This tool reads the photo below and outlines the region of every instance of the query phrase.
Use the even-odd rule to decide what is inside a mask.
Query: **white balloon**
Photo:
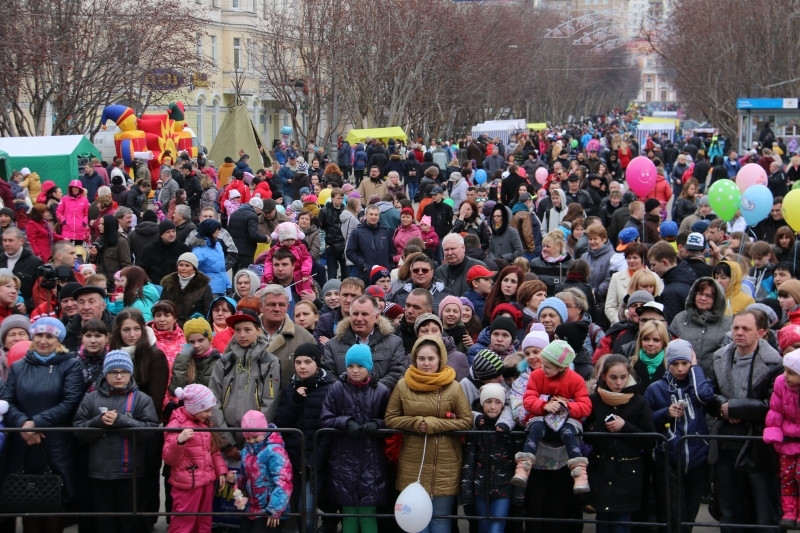
[[[431,520],[432,516],[432,501],[430,496],[420,483],[414,482],[405,488],[401,493],[396,501],[395,508],[395,517],[398,524],[402,529],[408,533],[418,533],[427,527]]]

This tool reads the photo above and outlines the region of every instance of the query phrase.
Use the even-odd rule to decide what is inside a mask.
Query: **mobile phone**
[[[608,422],[616,420],[616,416],[613,414],[609,414],[604,420],[604,422]]]

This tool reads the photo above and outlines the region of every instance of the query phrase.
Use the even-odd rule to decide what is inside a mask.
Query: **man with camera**
[[[61,241],[56,241],[53,245],[52,265],[47,264],[39,268],[37,279],[33,286],[32,297],[34,305],[38,306],[48,301],[48,295],[50,296],[50,300],[54,305],[57,300],[56,287],[53,283],[48,287],[44,286],[43,281],[42,268],[51,267],[53,273],[51,277],[54,281],[56,278],[61,286],[69,282],[77,282],[82,285],[85,284],[85,277],[74,269],[77,253],[75,246],[70,241],[65,240]]]
[[[30,251],[24,248],[25,239],[24,232],[13,226],[2,233],[2,240],[4,252],[0,255],[0,268],[8,268],[21,281],[20,293],[25,301],[25,305],[28,313],[35,307],[32,297],[33,287],[37,277],[38,268],[43,265],[42,259],[36,256]]]

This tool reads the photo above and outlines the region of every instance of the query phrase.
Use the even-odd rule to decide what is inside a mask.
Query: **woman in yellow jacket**
[[[420,482],[433,500],[433,520],[421,533],[449,533],[451,521],[435,517],[448,515],[452,512],[456,496],[459,490],[462,462],[462,449],[460,437],[440,434],[452,431],[473,429],[473,421],[471,409],[452,368],[447,366],[447,351],[440,337],[424,336],[416,341],[411,353],[411,365],[394,390],[386,410],[385,421],[387,428],[405,430],[416,434],[405,434],[399,457],[396,487],[400,492],[418,479],[423,464]]]
[[[755,299],[742,291],[742,270],[738,263],[731,261],[721,261],[713,268],[713,278],[725,289],[726,307],[725,316],[732,316],[744,309],[749,305],[755,303]]]

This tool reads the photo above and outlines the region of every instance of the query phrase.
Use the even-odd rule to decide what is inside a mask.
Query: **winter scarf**
[[[634,393],[613,392],[602,387],[598,386],[596,390],[604,403],[610,406],[615,407],[627,404],[634,395]],[[637,382],[632,375],[630,375],[625,387],[627,388],[637,384]]]
[[[548,257],[542,256],[545,262],[549,263],[553,263],[562,262],[564,261],[566,257],[566,253],[562,253],[562,254],[556,257]]]
[[[410,389],[419,392],[430,392],[435,391],[449,384],[455,380],[456,375],[455,370],[447,366],[441,371],[429,374],[425,373],[411,365],[407,370],[405,376],[405,380]]]
[[[665,351],[661,350],[659,353],[652,357],[646,354],[646,352],[641,348],[639,354],[639,359],[646,365],[649,377],[654,374],[658,367],[662,365],[664,360]]]

